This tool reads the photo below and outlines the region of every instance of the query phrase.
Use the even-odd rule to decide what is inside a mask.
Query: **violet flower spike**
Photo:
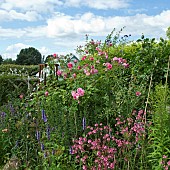
[[[36,131],[36,137],[39,142],[40,139],[40,132],[38,131]]]
[[[69,153],[72,154],[73,153],[72,146],[70,146],[69,149]]]
[[[45,114],[45,110],[43,108],[42,113],[42,120],[45,122],[47,122],[47,118]]]
[[[41,149],[43,152],[45,148],[43,143],[41,143]]]
[[[46,130],[48,141],[50,138],[50,127],[48,126]]]
[[[85,130],[86,126],[86,121],[85,117],[83,117],[82,126],[83,126],[83,130]]]

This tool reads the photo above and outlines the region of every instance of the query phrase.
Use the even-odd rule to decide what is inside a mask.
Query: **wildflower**
[[[84,92],[85,92],[82,88],[78,88],[77,91],[77,92],[79,95],[80,96],[84,96]]]
[[[44,150],[45,148],[43,143],[41,143],[41,150]]]
[[[22,94],[18,97],[21,99],[23,99],[24,95]]]
[[[39,142],[40,139],[40,132],[38,131],[36,131],[36,137]]]
[[[45,96],[49,96],[47,95],[49,94],[47,90],[45,93]]]
[[[67,65],[70,70],[73,66],[73,65],[70,61]]]
[[[69,150],[70,154],[73,154],[73,150],[71,146],[70,145]]]
[[[47,134],[48,141],[50,138],[50,127],[48,126],[46,130]]]
[[[86,126],[86,120],[83,116],[82,126],[83,124],[83,130],[85,130]]]
[[[111,70],[112,68],[112,64],[108,63],[105,64],[108,70]]]
[[[76,73],[74,73],[73,76],[73,78],[76,78]]]
[[[79,96],[79,94],[74,91],[72,91],[72,93],[73,99],[78,100]]]
[[[61,70],[57,70],[57,75],[60,76],[61,76],[62,72]]]
[[[168,166],[170,166],[170,159],[167,163]]]
[[[166,159],[168,157],[165,155],[163,155],[163,158]]]
[[[137,91],[136,94],[136,96],[140,96],[141,94],[141,92]]]
[[[128,63],[124,63],[121,65],[125,67],[123,68],[128,68],[129,66],[129,64]]]
[[[47,122],[47,118],[45,114],[45,110],[42,110],[42,120],[45,122]]]

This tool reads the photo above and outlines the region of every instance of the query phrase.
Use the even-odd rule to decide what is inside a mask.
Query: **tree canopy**
[[[170,28],[169,26],[166,32],[166,36],[168,37],[169,40],[170,38]]]
[[[0,54],[0,64],[2,64],[3,60],[2,56]]]
[[[16,64],[23,65],[36,65],[41,63],[42,56],[40,52],[36,49],[32,47],[27,48],[23,49],[22,49],[18,55],[17,54]]]

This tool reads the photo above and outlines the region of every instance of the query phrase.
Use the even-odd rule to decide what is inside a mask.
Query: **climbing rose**
[[[58,76],[61,76],[62,72],[61,70],[58,70],[57,73]]]
[[[67,65],[69,69],[70,67],[70,70],[73,66],[73,65],[70,61]]]
[[[49,94],[47,90],[45,93],[45,96],[49,96],[47,95]]]

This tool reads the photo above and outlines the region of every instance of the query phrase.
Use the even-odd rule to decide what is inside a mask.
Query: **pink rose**
[[[49,94],[47,90],[45,93],[45,96],[49,96],[47,95]]]
[[[73,66],[73,65],[70,61],[67,65],[70,70]]]
[[[75,72],[72,76],[75,78],[76,78],[76,74]]]
[[[61,70],[58,70],[57,73],[58,76],[61,76],[62,72]]]

